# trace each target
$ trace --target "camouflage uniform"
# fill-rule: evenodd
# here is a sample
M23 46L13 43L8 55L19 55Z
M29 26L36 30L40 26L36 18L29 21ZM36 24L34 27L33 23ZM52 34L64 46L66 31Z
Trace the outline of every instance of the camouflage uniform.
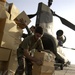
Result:
M24 72L24 62L23 63L24 51L25 49L28 49L29 51L33 49L37 49L37 50L40 50L43 49L43 45L41 39L38 40L37 42L35 41L35 39L34 39L34 35L31 35L25 38L21 44L20 44L19 48L17 49L18 67L17 69L15 75L23 75L23 72ZM27 62L25 66L27 67L25 68L26 71L25 71L26 72L26 75L32 75L32 63L30 63L30 60L26 59L26 61ZM36 44L35 43L36 43ZM35 45L34 44L35 44Z

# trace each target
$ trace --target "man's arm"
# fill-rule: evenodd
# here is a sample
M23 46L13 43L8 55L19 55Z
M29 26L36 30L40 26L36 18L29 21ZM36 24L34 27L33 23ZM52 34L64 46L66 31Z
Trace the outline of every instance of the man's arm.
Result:
M38 59L37 59L34 57L30 56L28 50L24 50L24 56L30 60L34 62L38 65L42 65L42 60Z
M28 35L32 35L32 33L30 29L29 30L28 26L26 26L26 29L28 33Z
M23 33L21 37L24 38L25 38L29 35L24 33Z

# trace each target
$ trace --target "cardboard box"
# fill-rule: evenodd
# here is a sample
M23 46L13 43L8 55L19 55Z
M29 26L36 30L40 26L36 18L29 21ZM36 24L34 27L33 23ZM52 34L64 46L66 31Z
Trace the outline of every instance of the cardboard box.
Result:
M3 38L3 33L0 33L0 44L1 46L2 36Z
M20 14L20 10L12 3L10 3L9 6L9 10L8 10L10 14L11 15L10 20L13 20Z
M0 45L3 37L3 33L6 20L4 17L4 19L0 18Z
M6 2L6 0L0 0L2 2Z
M42 73L39 75L53 75L50 73Z
M8 71L12 71L14 74L18 66L17 57L17 56L16 52L17 54L16 50L12 50L10 57L10 58L8 66Z
M0 5L0 18L9 18L10 16L10 14L6 11L5 7L1 4Z
M21 42L21 38L23 31L22 29L17 28L17 26L15 22L8 19L1 19L0 22L1 20L0 26L1 24L0 29L0 46L2 47L11 49L16 50L19 45Z
M11 49L7 49L7 48L0 47L0 61L8 61L11 53Z
M4 18L5 19L0 18L0 32L3 32L4 30L6 19Z
M48 65L45 65L39 66L35 64L34 66L33 64L33 71L32 69L33 75L37 75L35 74L40 75L42 73L53 73L54 71L54 66L50 64L51 65L46 66Z
M26 23L28 25L31 21L25 12L26 11L23 11L13 20L18 24L16 25L21 26L18 22L17 20L23 19Z
M0 13L0 18L5 18L9 19L10 18L10 14L6 11L5 10Z
M35 52L34 54L34 58L35 57L39 59L42 59L42 63L44 63L40 66L38 66L35 62L33 65L32 75L42 75L45 74L43 75L48 74L52 74L54 71L54 61L51 61L55 59L51 58L51 54L46 52Z
M22 29L17 27L17 25L14 21L7 19L6 20L4 26L4 30L2 31L8 33L8 35L12 36L14 38L19 39L23 32L23 30Z
M15 41L17 40L9 35L7 35L9 34L4 32L3 35L0 46L5 48L14 49L12 50L17 50L18 47L21 42L20 40ZM17 41L18 41L18 42L17 43Z
M38 52L37 51L34 53L34 57L39 58L37 59L42 59L43 63L44 66L45 63L52 62L56 62L54 61L55 59L52 53L44 52L46 51Z
M0 46L5 48L14 49L12 50L17 50L18 47L21 42L21 39L16 39L13 37L9 35L7 35L9 34L4 32L2 35L3 35L1 39Z

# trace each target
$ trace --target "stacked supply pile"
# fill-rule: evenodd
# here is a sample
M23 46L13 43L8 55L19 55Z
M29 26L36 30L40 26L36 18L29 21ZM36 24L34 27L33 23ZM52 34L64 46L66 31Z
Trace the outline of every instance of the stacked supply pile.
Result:
M18 47L21 42L21 37L23 33L23 29L22 29L19 27L18 26L14 20L20 13L20 12L16 6L12 3L8 3L6 2L0 1L0 11L1 9L0 14L0 53L3 53L1 54L0 55L0 62L1 60L0 65L0 72L2 70L3 71L8 70L12 70L14 73L17 67L17 62L16 57L17 59L16 54L16 52ZM6 69L5 67L3 68L4 65L7 65ZM29 21L27 22L31 22L30 21L28 18ZM27 16L26 13L25 15ZM25 17L24 15L23 17ZM2 65L3 63L3 67Z
M15 52L17 51L16 50L19 45L21 41L20 37L22 33L22 29L19 30L17 27L17 25L14 21L14 20L11 19L15 18L20 12L19 11L14 4L11 4L11 7L9 3L8 6L7 11L5 7L5 2L1 1L0 2L0 11L1 9L0 14L0 54L1 52L0 57L0 65L1 63L0 67L0 71L4 71L3 72L7 70L8 69L10 68L8 67L11 62L10 62L12 59L12 63L11 67L16 65L14 65L14 62L17 66L17 61L15 60L16 56L16 54L15 55L13 54L15 50ZM15 14L16 10L18 12ZM14 18L13 15L15 15L15 16ZM13 13L11 12L14 11Z

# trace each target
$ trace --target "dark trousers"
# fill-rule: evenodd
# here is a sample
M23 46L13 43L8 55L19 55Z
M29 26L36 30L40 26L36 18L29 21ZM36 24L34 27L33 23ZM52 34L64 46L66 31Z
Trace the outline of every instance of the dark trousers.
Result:
M32 64L30 60L26 58L25 59L25 74L28 75L32 75Z

